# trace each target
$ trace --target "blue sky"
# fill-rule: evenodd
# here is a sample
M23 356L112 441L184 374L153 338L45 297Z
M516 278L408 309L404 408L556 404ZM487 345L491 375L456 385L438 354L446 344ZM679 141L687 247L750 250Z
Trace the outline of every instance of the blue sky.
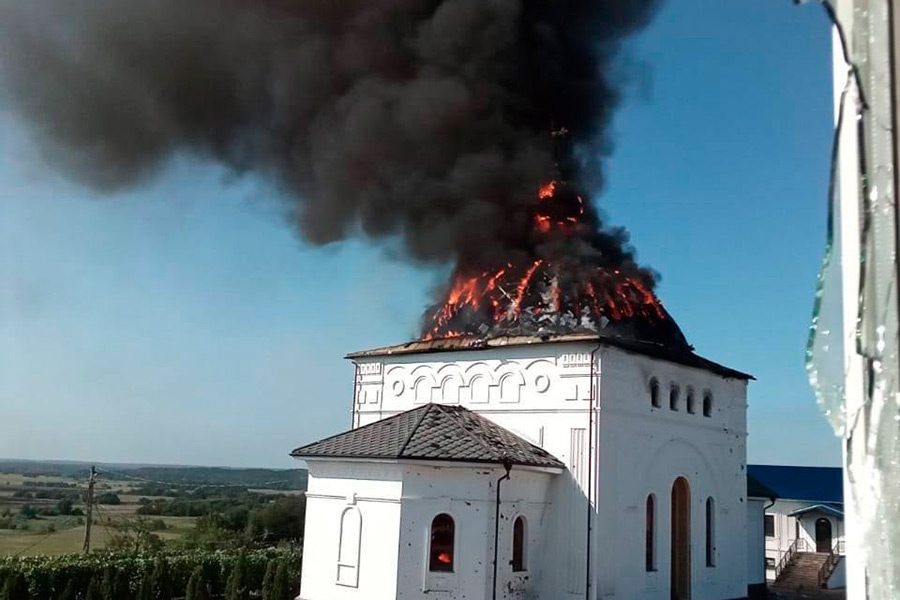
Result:
M102 198L47 171L21 122L0 107L0 457L290 467L290 448L348 427L352 372L342 357L346 352L412 338L430 289L442 273L418 270L391 259L387 250L359 241L318 249L305 246L284 222L273 193L262 181L234 175L182 156L148 187ZM632 77L626 101L615 120L616 152L608 164L608 188L598 200L611 224L628 226L640 260L661 273L660 296L701 355L756 375L749 394L749 461L778 464L839 465L841 447L817 409L806 379L803 358L816 274L824 244L825 204L832 111L829 25L818 6L795 7L789 0L667 2L652 25L627 47Z

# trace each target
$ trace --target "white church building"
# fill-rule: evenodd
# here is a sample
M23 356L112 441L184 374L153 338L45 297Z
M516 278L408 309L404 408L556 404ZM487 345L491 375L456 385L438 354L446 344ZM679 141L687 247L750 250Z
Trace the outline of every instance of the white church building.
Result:
M703 359L692 352L594 334L423 341L348 355L356 366L352 430L293 450L292 455L307 462L309 471L306 526L300 599L306 600L467 600L524 599L723 600L765 596L763 498L748 498L746 463L747 384L750 376Z

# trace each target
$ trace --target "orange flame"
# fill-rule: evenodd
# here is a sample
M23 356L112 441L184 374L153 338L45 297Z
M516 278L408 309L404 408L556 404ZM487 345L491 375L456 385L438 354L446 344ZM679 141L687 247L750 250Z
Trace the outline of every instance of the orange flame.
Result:
M540 187L538 197L542 200L552 198L555 194L557 182L554 180Z
M536 258L527 266L510 264L473 276L462 273L457 274L442 304L432 316L432 326L424 336L425 340L460 337L473 334L459 329L455 320L464 311L481 312L481 322L498 324L514 322L522 316L526 298L534 299L531 290L535 290L540 299L528 309L532 317L553 318L566 310L579 319L585 313L596 318L603 316L614 321L630 318L637 316L648 319L665 319L666 315L660 302L649 288L639 279L625 275L618 269L608 271L598 268L596 276L572 288L562 289L559 267L545 258ZM577 196L577 214L553 216L553 211L535 213L533 219L535 231L540 234L547 234L554 228L569 234L580 224L586 212L584 198ZM537 195L541 201L553 200L559 188L559 183L554 180L540 187Z

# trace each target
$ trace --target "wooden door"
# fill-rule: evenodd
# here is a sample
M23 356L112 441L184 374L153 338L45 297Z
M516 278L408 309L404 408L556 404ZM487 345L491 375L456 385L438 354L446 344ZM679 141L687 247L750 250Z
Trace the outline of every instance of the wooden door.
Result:
M674 483L672 488L671 549L671 559L670 563L671 575L671 600L690 600L691 594L691 543L690 492L689 484L685 478L679 477Z
M816 548L816 552L823 553L827 553L831 551L833 545L832 542L832 529L831 522L825 518L818 518L815 523Z

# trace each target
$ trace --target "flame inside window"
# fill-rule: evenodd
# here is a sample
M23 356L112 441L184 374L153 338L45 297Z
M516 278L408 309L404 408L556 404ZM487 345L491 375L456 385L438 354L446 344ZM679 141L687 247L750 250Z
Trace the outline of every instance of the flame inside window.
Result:
M434 518L431 525L429 570L433 572L453 572L453 566L455 527L452 517L446 514L440 514Z

